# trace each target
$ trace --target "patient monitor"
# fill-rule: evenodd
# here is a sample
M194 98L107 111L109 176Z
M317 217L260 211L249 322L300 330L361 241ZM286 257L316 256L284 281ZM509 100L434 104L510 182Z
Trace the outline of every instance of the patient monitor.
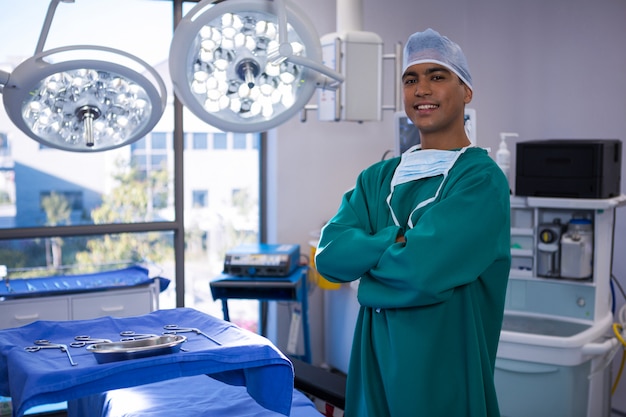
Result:
M394 155L398 156L411 147L420 143L420 134L418 129L406 115L404 111L394 112Z
M411 147L420 143L420 135L418 129L406 115L405 111L399 111L394 113L394 155L398 156ZM476 146L476 113L475 109L465 108L465 129L472 144Z

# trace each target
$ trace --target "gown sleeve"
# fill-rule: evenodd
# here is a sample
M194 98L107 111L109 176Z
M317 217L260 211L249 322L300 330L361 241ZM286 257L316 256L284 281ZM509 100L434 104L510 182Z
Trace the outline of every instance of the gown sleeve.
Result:
M396 226L386 226L376 232L371 220L379 208L377 205L370 206L367 201L375 201L381 195L366 197L369 187L365 184L371 184L371 179L365 180L365 173L361 173L354 188L344 194L340 207L334 217L324 226L315 256L315 262L317 271L328 280L335 282L348 282L357 280L377 265L384 252L393 244L401 229ZM376 186L376 193L383 191L384 186Z
M423 208L413 215L415 226L405 232L406 244L388 245L379 259L378 263L363 275L359 289L360 304L372 307L393 308L420 306L442 302L450 298L455 289L480 279L486 271L499 263L498 267L508 271L510 260L510 202L508 188L502 181L501 172L487 169L458 175L445 186L440 200Z
M348 282L361 278L358 295L361 305L377 308L398 308L428 305L446 301L456 288L480 279L484 272L500 261L499 267L508 270L506 263L510 261L510 200L506 179L495 164L479 163L451 170L437 200L416 211L412 217L415 226L411 229L393 225L385 200L389 191L389 177L383 174L389 167L380 166L378 170L367 170L359 176L355 188L344 195L338 212L323 228L315 259L317 271L332 282ZM418 202L410 199L413 194L402 194L398 186L391 203L414 208ZM395 243L399 233L404 233L406 243ZM441 181L435 178L426 181ZM412 187L408 184L401 187Z

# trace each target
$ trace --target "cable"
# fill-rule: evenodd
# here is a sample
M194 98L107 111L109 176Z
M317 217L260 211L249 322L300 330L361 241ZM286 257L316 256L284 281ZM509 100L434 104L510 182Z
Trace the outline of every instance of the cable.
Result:
M613 324L613 330L617 339L621 342L623 348L621 361L618 372L614 381L611 391L611 396L615 393L621 377L626 361L626 343L620 332L623 328L623 324L625 324L626 308L626 303L618 313L618 322ZM611 273L609 282L612 296L612 311L615 315L616 302L614 283L616 285L621 293L623 298L626 299L626 293L613 273ZM614 270L613 269L614 255L613 251L610 251L610 271ZM611 232L611 242L614 242L616 229L615 224L613 224Z
M612 281L616 284L621 293L623 298L626 299L626 293L623 288L619 282L619 280L613 275L611 275L611 277Z
M389 149L387 150L383 153L383 154L381 158L381 161L387 159L387 156L391 154L393 154L394 151Z
M622 375L622 373L626 364L626 341L622 335L621 332L626 324L626 303L620 309L617 315L617 321L613 325L613 329L616 339L621 343L623 348L621 361L620 364L619 369L612 387L611 394L612 396L616 390Z
M610 286L611 298L611 312L614 316L616 312L616 302L615 295L616 297L615 290L615 289L613 281L614 276L612 274L611 278L612 278L609 282Z
M613 323L613 330L617 338L623 346L622 358L621 361L618 372L611 391L611 396L615 393L623 371L626 361L626 342L620 333L621 330L623 330L623 326L618 323Z
M615 334L617 338L622 344L624 347L625 349L626 347L626 342L625 340L620 333L621 330L623 330L623 326L622 325L618 323L614 323L613 325L613 329Z

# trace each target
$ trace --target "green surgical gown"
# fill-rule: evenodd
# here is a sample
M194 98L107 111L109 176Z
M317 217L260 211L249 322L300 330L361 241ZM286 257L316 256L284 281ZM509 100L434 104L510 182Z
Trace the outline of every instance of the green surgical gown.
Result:
M444 180L442 175L410 182L396 187L390 202L401 226L394 225L386 200L390 190L390 182L400 158L382 161L361 172L354 188L345 194L338 211L322 230L315 261L319 273L332 282L347 282L359 279L358 296L360 307L355 330L348 375L345 416L350 417L488 417L500 416L493 378L495 361L503 315L505 295L511 261L510 250L510 195L506 178L484 149L473 147L461 155ZM412 214L413 228L406 227L409 214L419 203L434 196L443 180L443 185L436 199ZM395 243L398 233L404 233L406 243Z

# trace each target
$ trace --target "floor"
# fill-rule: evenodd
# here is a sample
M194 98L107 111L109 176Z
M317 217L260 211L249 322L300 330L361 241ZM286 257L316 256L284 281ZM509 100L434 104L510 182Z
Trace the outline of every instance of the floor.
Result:
M37 417L67 417L67 413L63 411L59 411L61 412L46 413L42 414L38 414ZM626 412L624 412L617 410L613 410L610 417L626 417Z

